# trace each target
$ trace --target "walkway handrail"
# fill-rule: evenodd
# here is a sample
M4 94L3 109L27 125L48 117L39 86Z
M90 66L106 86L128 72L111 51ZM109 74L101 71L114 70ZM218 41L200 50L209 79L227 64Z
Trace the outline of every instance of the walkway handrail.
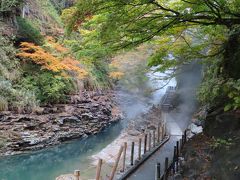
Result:
M134 166L133 166L129 169L119 178L117 179L120 180L124 180L126 179L132 174L146 161L157 151L170 139L170 136L166 136L164 140L163 138L163 141L158 144L155 148L143 155L141 160L137 161L136 162Z
M123 143L125 144L120 147L114 166L112 168L110 176L106 175L107 176L109 180L113 180L117 172L120 160L124 162L120 163L123 165L120 170L121 173L123 173L120 177L116 179L124 180L137 170L139 166L140 166L146 161L157 151L170 139L170 136L166 135L166 125L163 123L159 123L157 129L156 126L154 131L153 129L151 134L151 132L144 134L144 138L142 142L142 137L138 138L138 142L137 143L133 142L131 142L130 160L130 168L126 169L126 158L127 142ZM101 175L102 165L104 164L103 159L99 159L98 164L96 170L96 180L100 180L101 179ZM74 176L76 180L80 179L80 170L76 170L73 176ZM135 149L138 150L137 155L138 156L134 156L135 144L136 144L138 143L139 147ZM142 148L140 147L143 147L143 154L142 153ZM143 146L142 145L143 142Z
M170 166L168 162L168 157L165 158L165 163L164 161L165 167L164 172L161 176L161 168L160 170L161 164L159 162L156 164L155 175L155 180L167 180L170 173L174 174L178 172L179 170L179 165L180 167L179 160L179 156L182 150L184 145L187 141L187 130L185 130L183 136L182 134L182 138L180 140L176 142L176 146L174 146L174 153L173 158L170 164Z

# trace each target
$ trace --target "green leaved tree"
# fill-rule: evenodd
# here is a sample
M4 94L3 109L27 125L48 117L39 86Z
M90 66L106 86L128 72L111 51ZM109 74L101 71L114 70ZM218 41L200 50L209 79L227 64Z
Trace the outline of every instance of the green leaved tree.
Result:
M79 0L76 5L71 15L71 19L66 26L68 31L83 29L91 30L96 35L88 34L88 43L92 36L94 41L98 43L97 50L100 46L107 50L102 55L110 55L122 49L132 48L146 42L154 44L155 52L149 59L149 66L157 66L160 71L179 66L197 59L202 60L205 64L204 80L199 92L199 98L203 103L218 104L224 102L225 110L240 108L239 87L239 81L240 75L239 71L240 67L240 9L240 0L138 0ZM90 47L91 52L95 51L96 47Z

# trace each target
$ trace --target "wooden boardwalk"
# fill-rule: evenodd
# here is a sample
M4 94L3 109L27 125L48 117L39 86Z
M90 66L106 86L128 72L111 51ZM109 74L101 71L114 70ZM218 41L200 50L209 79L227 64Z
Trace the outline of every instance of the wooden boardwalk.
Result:
M120 180L124 180L127 179L132 176L136 172L140 169L147 164L148 161L151 161L152 156L156 153L169 141L170 137L168 136L166 136L164 140L163 138L163 141L155 147L149 152L144 155L141 160L136 162L136 164L122 175L116 179Z
M173 157L173 153L174 147L176 143L181 137L182 136L171 136L168 142L163 145L165 146L162 147L157 151L153 154L152 154L150 158L145 162L134 172L127 178L121 179L124 180L124 179L131 180L155 180L155 168L156 164L160 162L162 164L161 169L161 173L162 175L164 171L164 167L163 165L166 157L168 157L170 159L174 158Z
M173 105L173 101L176 94L176 88L172 86L168 86L166 90L166 92L163 97L161 101L161 109L165 112L167 112L173 109L174 108Z

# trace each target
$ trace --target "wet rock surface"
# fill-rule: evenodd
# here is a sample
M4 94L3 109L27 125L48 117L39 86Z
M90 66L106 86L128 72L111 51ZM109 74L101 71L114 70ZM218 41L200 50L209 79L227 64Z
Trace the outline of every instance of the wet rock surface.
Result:
M140 133L142 133L145 131L149 131L156 130L156 126L157 128L159 124L163 123L162 110L160 105L153 105L149 110L148 112L140 114L137 118L132 120L129 124L127 128L128 133L131 135L136 136Z
M86 92L81 94L81 96L76 96L71 99L71 103L65 104L60 104L52 106L44 107L39 108L36 112L29 114L16 114L12 112L0 112L0 155L11 155L44 148L58 144L62 142L78 138L85 137L89 135L96 134L109 125L122 119L122 115L117 106L113 92L109 92L104 94L92 92L90 96L89 93Z

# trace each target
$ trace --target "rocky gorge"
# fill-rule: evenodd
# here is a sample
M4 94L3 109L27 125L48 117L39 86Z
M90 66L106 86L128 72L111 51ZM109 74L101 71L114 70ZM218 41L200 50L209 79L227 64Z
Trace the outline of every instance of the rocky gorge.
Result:
M19 114L8 111L0 112L0 155L10 155L23 153L29 151L41 149L50 146L56 145L73 139L86 137L89 135L95 134L99 132L109 125L122 119L122 115L116 103L114 93L111 91L105 93L97 92L82 92L81 96L77 95L71 97L68 104L59 104L52 106L41 107L31 114Z

